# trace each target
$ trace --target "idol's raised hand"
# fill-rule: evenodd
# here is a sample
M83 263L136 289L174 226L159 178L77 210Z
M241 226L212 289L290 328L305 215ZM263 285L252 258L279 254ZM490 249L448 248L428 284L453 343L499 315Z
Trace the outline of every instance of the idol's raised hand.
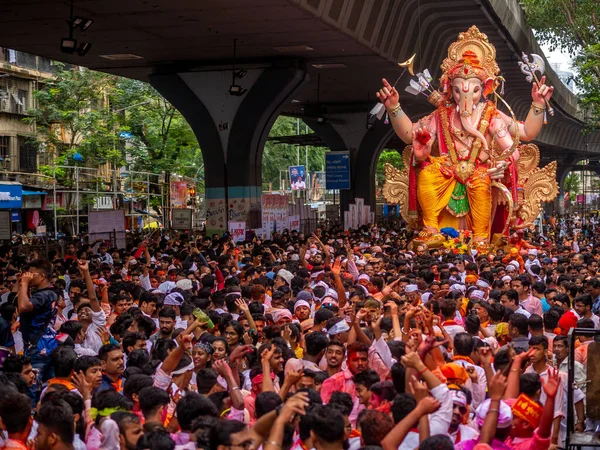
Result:
M376 95L380 102L384 105L386 109L390 109L395 106L399 104L399 95L396 89L390 85L388 81L384 78L382 81L383 86L376 94Z

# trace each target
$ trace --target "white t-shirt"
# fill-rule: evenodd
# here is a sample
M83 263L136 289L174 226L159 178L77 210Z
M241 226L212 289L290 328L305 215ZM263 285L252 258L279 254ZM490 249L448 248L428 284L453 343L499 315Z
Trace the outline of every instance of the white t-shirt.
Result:
M105 329L107 321L106 320L106 316L103 310L98 311L100 312L92 312L92 322L89 326L86 333L86 337L82 344L82 347L88 349L93 350L97 354L102 346L103 345L102 340L99 333Z

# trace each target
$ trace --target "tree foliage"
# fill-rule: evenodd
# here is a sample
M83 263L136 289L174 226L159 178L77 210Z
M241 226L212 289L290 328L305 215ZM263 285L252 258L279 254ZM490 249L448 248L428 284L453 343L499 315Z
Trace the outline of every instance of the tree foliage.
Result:
M580 193L581 187L581 179L579 173L571 172L565 176L564 183L564 191L569 193L571 200L575 202L576 194Z
M28 110L29 116L24 121L36 125L36 138L45 143L54 154L59 164L72 163L67 159L78 151L91 165L112 162L118 164L122 163L121 153L115 150L113 129L118 118L105 106L107 98L112 95L116 77L82 68L67 68L59 64L59 68L54 79L44 84L42 88L34 93L36 107Z
M305 165L306 157L306 147L300 146L298 159L298 146L289 144L281 144L267 141L264 148L262 160L262 179L263 185L267 190L270 187L274 190L280 189L280 176L285 180L289 166L301 165ZM275 122L269 134L270 137L291 136L298 134L298 123L296 118L281 116ZM308 166L305 170L310 174L316 172L320 172L324 170L326 148L308 146ZM300 120L300 134L306 134L306 125ZM312 132L309 127L309 132Z
M402 154L398 151L394 149L384 149L381 153L377 162L376 171L376 188L378 191L381 190L385 181L385 164L388 163L400 170L404 168L404 162L403 164Z
M552 48L560 48L575 56L574 65L579 74L575 81L581 91L581 105L589 112L586 116L589 124L596 128L600 126L600 2L596 0L524 0L523 3L529 24L536 30L540 39L550 44Z
M126 143L127 151L132 169L137 170L158 173L165 171L177 172L182 175L194 176L203 165L200 148L192 129L178 110L163 97L150 85L141 81L124 78L119 78L115 90L113 101L114 109L119 112L120 132L128 132L131 136Z

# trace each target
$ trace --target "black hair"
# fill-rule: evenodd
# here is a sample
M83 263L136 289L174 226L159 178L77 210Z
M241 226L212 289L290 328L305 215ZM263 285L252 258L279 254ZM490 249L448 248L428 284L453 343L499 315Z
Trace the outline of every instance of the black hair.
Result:
M369 391L373 384L380 382L380 376L373 370L366 370L357 374L353 378L354 385L359 384L365 386Z
M438 450L454 450L454 444L448 436L444 435L434 435L427 438L420 443L419 449Z
M191 431L192 421L199 416L204 415L209 415L217 417L218 412L214 404L206 397L193 392L188 392L185 396L180 399L176 407L176 413L180 427L184 431Z
M231 446L231 435L242 431L246 429L246 425L243 423L236 420L228 420L220 419L217 425L211 429L209 438L210 446L210 450L218 450L219 445L226 446Z
M168 431L164 429L160 428L156 428L151 431L142 435L139 440L137 446L138 449L149 450L174 450L176 446L175 442L172 439Z
M88 369L95 366L101 366L101 361L99 357L93 356L80 356L76 361L74 367L74 373L82 372L84 376Z
M112 389L109 389L95 392L92 398L92 407L100 411L107 408L118 408L129 411L132 410L133 405L129 400L119 393ZM96 420L96 424L98 424L102 418L99 414Z
M5 374L10 373L16 373L21 374L25 365L31 364L31 358L27 357L27 356L10 353L5 359L2 366L2 370Z
M396 390L399 394L405 392L405 382L406 370L403 365L398 363L394 363L391 369L391 375L392 381Z
M218 377L218 373L214 370L210 368L204 368L199 370L196 377L197 383L197 388L199 393L205 395L212 389L217 382Z
M306 350L307 354L314 357L316 356L327 348L329 342L328 335L324 332L314 332L307 335L305 339L306 346Z
M474 346L474 341L473 337L468 333L462 332L455 335L454 340L454 344L455 350L458 355L465 356L469 356L473 352Z
M51 356L52 365L54 370L55 376L59 378L65 378L70 377L74 369L75 363L78 357L73 348L66 346L58 346L52 351Z
M353 407L353 401L351 396L347 393L339 391L336 391L332 393L330 400L328 404L331 405L340 405L340 410L344 416L349 416L352 411Z
M538 335L536 336L532 336L529 340L529 345L530 349L533 346L538 345L542 345L542 346L546 351L548 348L548 339L546 336L542 335Z
M80 331L82 330L83 326L81 322L72 320L70 320L63 323L60 328L60 332L66 334L75 340Z
M105 344L99 349L98 356L102 361L107 361L109 353L117 350L121 350L119 346L114 344Z
M510 326L511 326L517 329L520 336L528 336L528 320L526 316L519 313L515 313L510 316L509 322Z
M142 389L146 387L153 386L154 381L152 377L144 374L136 374L127 378L124 384L123 389L123 395L130 400L133 400L133 394L139 394Z
M525 373L520 375L519 382L519 391L524 394L531 398L535 398L536 394L541 388L541 383L539 375L536 373Z
M392 403L391 410L395 425L402 420L413 410L417 407L417 403L413 396L406 393L401 393L395 397Z
M74 429L73 410L69 404L64 400L58 398L51 401L43 402L41 407L36 415L36 420L40 426L44 426L61 438L61 441L66 444L72 444L74 439Z
M528 326L531 331L543 331L544 325L542 317L536 314L532 314L528 319Z
M139 391L139 405L142 412L145 417L148 417L157 411L159 407L168 405L170 401L169 394L165 390L152 386L147 386Z
M257 419L274 410L283 403L279 395L274 392L261 392L256 396L255 405L255 414Z
M128 347L134 347L138 340L147 340L144 334L137 332L127 332L122 339L122 347L125 354L129 355Z
M31 416L31 400L26 395L17 393L16 392L2 399L0 402L0 417L8 434L19 433L25 430Z
M344 418L341 412L331 404L322 406L316 406L313 413L312 427L312 431L318 439L328 443L342 442L345 430Z

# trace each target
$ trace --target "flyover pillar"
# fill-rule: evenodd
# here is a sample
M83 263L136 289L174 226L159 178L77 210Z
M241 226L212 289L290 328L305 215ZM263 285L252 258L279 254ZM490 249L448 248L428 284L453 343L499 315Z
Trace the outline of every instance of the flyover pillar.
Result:
M371 206L371 211L375 211L376 205L376 193L375 178L377 161L382 150L393 135L393 129L390 125L378 120L371 128L367 129L366 122L366 112L356 114L344 114L328 115L332 122L324 121L320 123L316 120L304 119L311 129L323 139L332 151L349 151L351 158L351 189L341 191L340 198L341 213L348 210L348 204L354 202L354 198L364 198L365 204Z
M150 83L182 113L194 131L203 153L206 193L206 203L207 233L221 233L226 230L228 220L246 222L248 227L257 228L261 226L261 206L262 180L261 165L263 148L271 128L281 109L308 80L308 73L302 68L288 65L282 67L274 65L264 68L246 68L234 78L232 70L212 70L160 73L150 75ZM230 89L233 83L245 90L239 95Z

